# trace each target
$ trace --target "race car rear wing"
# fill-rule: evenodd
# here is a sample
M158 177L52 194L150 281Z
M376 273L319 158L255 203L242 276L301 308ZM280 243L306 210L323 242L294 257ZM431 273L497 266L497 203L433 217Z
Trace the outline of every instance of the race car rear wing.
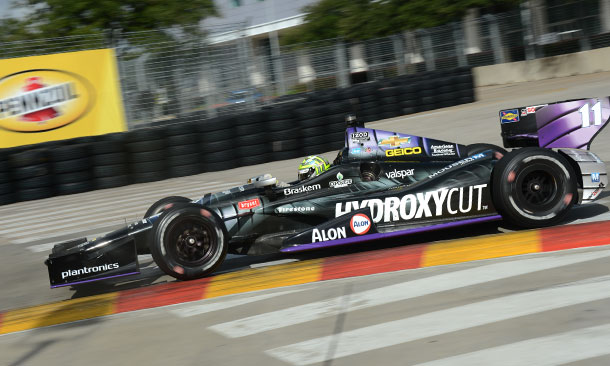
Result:
M589 150L592 141L607 124L610 118L610 97L592 98L572 100L501 110L499 114L503 139L503 143L506 148L533 146L548 148L572 148Z

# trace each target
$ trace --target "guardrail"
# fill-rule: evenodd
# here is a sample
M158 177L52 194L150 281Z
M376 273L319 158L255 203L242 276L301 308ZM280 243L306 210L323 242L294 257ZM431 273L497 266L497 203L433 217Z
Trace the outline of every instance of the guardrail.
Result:
M347 88L294 96L293 100L280 103L273 107L245 114L226 115L201 121L197 115L167 121L151 123L147 127L123 133L117 133L49 142L0 150L0 205L24 201L160 180L293 158L340 149L344 144L345 116L354 113L360 120L367 122L467 103L474 102L474 88L471 68L458 69L407 75L381 81L360 84Z

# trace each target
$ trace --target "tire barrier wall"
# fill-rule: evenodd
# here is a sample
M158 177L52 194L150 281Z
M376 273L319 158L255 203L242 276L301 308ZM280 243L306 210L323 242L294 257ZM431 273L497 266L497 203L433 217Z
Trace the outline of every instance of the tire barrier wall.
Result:
M359 120L367 122L467 103L474 102L474 89L471 68L459 68L451 71L421 73L357 85L346 89L328 90L295 96L295 101L288 101L253 112L229 115L204 120L202 112L174 120L151 123L148 127L123 133L116 133L49 142L0 150L0 205L55 196L148 182L294 158L340 149L344 144L345 116L354 113Z

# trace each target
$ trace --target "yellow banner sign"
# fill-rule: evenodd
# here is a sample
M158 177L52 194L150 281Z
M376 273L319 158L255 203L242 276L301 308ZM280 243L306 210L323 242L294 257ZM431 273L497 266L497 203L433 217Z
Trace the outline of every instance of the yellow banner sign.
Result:
M0 60L0 148L31 144L48 141L125 131L125 124L114 52L110 49L102 49L14 59Z

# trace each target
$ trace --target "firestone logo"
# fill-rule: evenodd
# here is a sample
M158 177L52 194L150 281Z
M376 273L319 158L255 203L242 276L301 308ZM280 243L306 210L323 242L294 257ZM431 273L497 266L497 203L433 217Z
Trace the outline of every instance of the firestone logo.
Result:
M487 183L473 186L447 189L445 188L434 191L412 194L407 194L401 197L387 197L383 200L379 199L374 199L358 201L350 201L336 204L335 213L335 217L339 217L352 211L358 210L368 206L370 208L373 222L377 223L381 221L386 222L407 221L424 217L439 217L445 215L456 215L459 213L468 213L473 210L478 211L486 210L488 207L482 204L483 189L487 187ZM457 206L452 205L452 199L454 195L459 198ZM434 209L431 209L431 203L434 203Z

